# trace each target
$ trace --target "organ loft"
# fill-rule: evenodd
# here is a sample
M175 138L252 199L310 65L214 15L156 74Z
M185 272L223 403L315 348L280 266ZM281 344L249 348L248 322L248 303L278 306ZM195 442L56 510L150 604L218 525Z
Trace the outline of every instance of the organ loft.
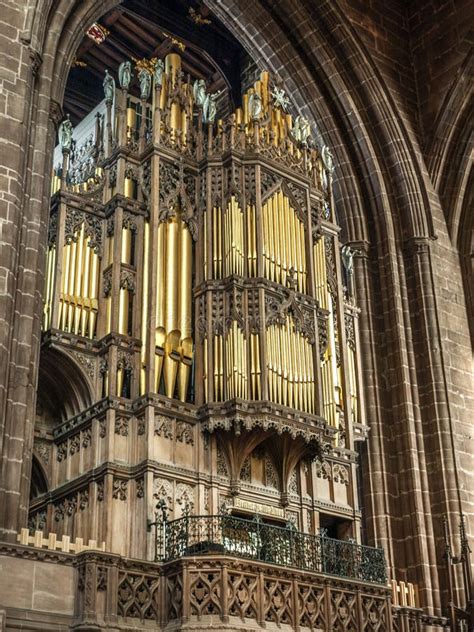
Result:
M253 630L313 632L472 632L474 623L467 492L467 427L452 420L464 404L444 404L443 396L462 398L461 389L443 386L463 357L447 353L435 335L462 339L461 319L446 325L443 302L453 286L458 307L460 293L451 277L442 281L437 261L449 259L438 217L427 221L414 193L428 169L412 167L408 185L402 177L419 149L402 150L411 133L398 129L405 117L389 113L397 100L376 94L377 73L370 71L357 89L343 83L332 64L355 64L351 82L362 67L357 46L344 54L338 1L319 3L312 25L332 54L320 63L303 61L306 37L298 39L298 72L292 73L291 49L279 51L287 66L267 51L262 17L241 32L246 48L231 34L250 9L247 2L149 1L59 1L48 9L38 0L45 15L27 47L32 73L25 85L35 96L21 120L24 155L22 212L32 217L21 226L20 259L36 256L35 263L18 263L15 280L22 288L4 322L14 321L5 421L0 421L0 569L0 630L138 630ZM271 17L288 4L295 12L279 16L281 32L313 3L253 1ZM0 130L0 208L14 186L2 138L15 136L9 127ZM0 122L10 69L0 70ZM35 54L42 28L54 51ZM0 405L4 394L2 376L3 331L0 326ZM44 188L38 185L37 163L43 160ZM7 220L1 216L0 239L8 239ZM435 194L424 191L422 204L434 204ZM374 89L364 107L358 91Z
M63 357L84 373L84 388L54 413L57 422L49 439L53 454L46 474L51 482L49 493L32 501L29 524L62 534L105 542L106 549L133 557L149 557L154 534L145 528L154 518L157 502L165 503L168 519L218 513L224 505L243 518L256 514L284 526L289 523L302 532L360 539L360 515L357 498L356 442L365 440L364 412L358 384L357 308L351 288L351 248L342 249L331 197L332 157L328 148L316 149L307 120L288 112L289 99L267 71L244 92L241 106L219 119L216 93L208 93L203 82L185 75L179 53L169 53L165 58L121 63L117 85L107 69L104 81L105 99L90 121L91 134L79 139L68 118L61 125L53 183L43 311L44 355L53 363ZM131 90L131 81L137 81L138 97Z

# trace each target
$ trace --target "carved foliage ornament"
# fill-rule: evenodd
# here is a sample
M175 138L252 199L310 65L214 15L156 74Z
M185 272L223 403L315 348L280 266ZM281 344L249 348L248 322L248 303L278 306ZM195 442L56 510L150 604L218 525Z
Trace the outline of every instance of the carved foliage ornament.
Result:
M183 221L186 225L194 241L197 241L198 231L198 224L195 212L196 208L196 177L190 174L185 174L182 161L178 166L164 161L160 161L159 177L160 181L160 213L159 218L160 222L165 222L176 216L176 208L181 208Z
M77 209L67 208L65 224L65 243L76 242L83 224L84 226L84 233L86 238L90 237L89 245L100 257L102 253L103 238L102 234L103 230L103 220L96 216L81 211Z

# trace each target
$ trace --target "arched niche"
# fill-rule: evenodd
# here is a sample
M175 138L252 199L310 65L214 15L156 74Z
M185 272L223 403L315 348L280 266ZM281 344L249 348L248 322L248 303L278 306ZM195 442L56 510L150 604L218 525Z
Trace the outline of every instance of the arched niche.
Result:
M48 484L48 478L44 469L40 461L36 455L33 455L32 462L31 482L29 499L30 503L35 500L39 497L48 492L49 485Z
M79 413L93 404L93 391L92 386L79 365L67 353L51 347L42 350L40 356L38 384L38 399L42 417L36 421L46 426L45 430L52 432L55 426Z

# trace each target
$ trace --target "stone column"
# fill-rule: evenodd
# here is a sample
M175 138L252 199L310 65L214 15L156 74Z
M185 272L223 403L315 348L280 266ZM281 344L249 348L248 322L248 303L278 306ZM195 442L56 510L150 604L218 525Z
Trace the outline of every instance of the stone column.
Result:
M7 69L13 78L4 85L4 107L0 116L0 126L5 132L0 143L2 162L0 169L2 196L0 202L1 231L0 236L0 311L2 318L0 329L0 539L15 540L19 528L26 526L29 495L42 305L43 276L49 205L49 179L45 178L46 157L51 156L55 141L55 123L59 123L59 108L55 108L48 120L50 100L37 91L37 74L42 60L40 54L22 43L18 34L17 39L2 40L0 51L8 44L8 54L3 57L6 66L14 60L14 67ZM24 15L22 5L17 5L9 11L10 28L20 33L23 26Z

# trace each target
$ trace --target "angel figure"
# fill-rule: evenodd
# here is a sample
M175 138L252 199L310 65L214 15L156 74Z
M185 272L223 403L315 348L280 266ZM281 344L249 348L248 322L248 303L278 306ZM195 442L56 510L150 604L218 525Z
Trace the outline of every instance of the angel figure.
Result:
M199 108L203 108L206 98L206 84L204 79L199 79L194 82L193 87L193 94L195 103Z
M217 107L216 102L218 98L222 91L219 91L213 94L207 94L204 102L203 111L203 119L205 123L214 123L217 112Z
M263 108L262 99L258 93L255 92L250 95L248 103L249 111L252 120L257 121L261 116Z

